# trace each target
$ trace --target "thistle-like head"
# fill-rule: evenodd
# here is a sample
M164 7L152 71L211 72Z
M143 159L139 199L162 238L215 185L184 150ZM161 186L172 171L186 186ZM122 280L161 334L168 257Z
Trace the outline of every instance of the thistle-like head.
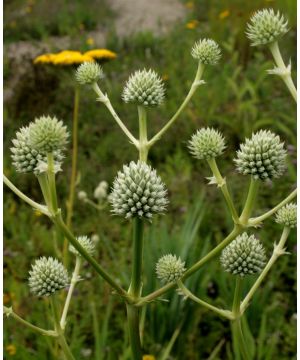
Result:
M80 236L76 238L79 243L91 257L92 256L95 254L95 245L94 243L89 237L85 236ZM81 255L77 250L71 243L69 246L70 253L71 252L77 256L81 256Z
M189 143L188 147L192 155L196 158L201 160L204 159L206 160L214 158L222 154L225 148L225 140L222 134L216 130L212 128L202 128L195 133L192 137Z
M265 249L259 241L254 235L248 236L248 233L244 233L239 236L226 247L222 252L220 259L221 264L225 271L230 273L234 275L238 275L242 277L246 275L249 275L261 272L265 265L266 261Z
M252 175L256 179L266 180L280 177L283 173L285 168L286 151L284 148L284 143L280 141L280 137L269 131L261 130L253 134L251 138L246 139L245 143L240 145L240 150L237 151L237 156L234 160L238 171L245 175Z
M124 88L122 96L123 100L127 103L131 102L136 104L145 106L154 107L159 105L163 102L165 95L165 89L162 80L156 72L152 70L145 70L139 70L130 76Z
M104 77L104 74L102 68L98 63L94 62L83 62L77 69L75 75L75 77L78 83L82 85L88 84L92 84L96 82L100 79Z
M221 57L221 51L219 46L214 40L210 39L202 39L198 41L194 43L194 45L191 52L192 57L196 59L201 63L205 65L216 65L219 61Z
M262 45L269 44L278 40L283 35L288 32L288 21L279 12L275 13L274 9L264 9L258 11L251 17L250 21L247 26L246 36L250 39L252 46L257 46Z
M160 214L165 212L168 203L167 196L167 192L164 184L161 179L157 174L155 170L141 160L136 163L132 161L129 165L124 165L122 171L119 171L117 176L114 181L112 191L109 197L109 200L113 208L113 213L128 218L138 217L141 218L151 219L154 214Z
M62 264L58 260L51 257L41 257L40 259L36 260L29 272L29 286L32 293L38 296L51 296L57 291L61 290L69 285L69 279L67 271Z
M185 262L183 262L178 256L178 259L175 255L169 254L161 257L158 261L156 265L156 272L157 276L162 282L167 283L176 281L180 279L183 275L186 269L185 268Z
M28 138L29 142L29 146L34 149L45 153L49 153L57 150L62 151L67 143L69 134L66 126L64 126L62 121L60 121L55 117L43 116L34 120L36 121L30 123L29 128Z
M288 204L284 206L279 210L277 212L275 221L280 224L286 227L293 228L297 226L297 205L294 203L288 203Z

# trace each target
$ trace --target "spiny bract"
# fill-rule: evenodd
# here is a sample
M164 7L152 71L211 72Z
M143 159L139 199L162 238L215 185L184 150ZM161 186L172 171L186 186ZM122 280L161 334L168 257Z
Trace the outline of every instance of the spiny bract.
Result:
M34 172L35 174L39 174L39 169L38 165L42 162L47 162L47 153L32 148L29 144L29 127L22 127L16 134L16 138L12 140L13 146L10 150L12 154L13 166L16 168L17 172L25 173ZM60 150L53 151L54 159L55 163L60 164L64 157Z
M150 106L157 106L161 104L164 100L165 92L164 86L162 80L155 71L151 70L139 70L130 76L124 88L122 96L123 100L127 103L131 102L139 105Z
M288 21L279 12L275 13L273 9L264 9L258 11L251 17L250 21L247 25L247 29L246 34L250 40L252 46L257 46L271 43L276 41L283 35L288 32Z
M251 139L246 139L245 143L240 145L240 149L237 153L237 158L234 160L239 172L245 175L252 175L256 179L266 180L267 179L278 178L283 174L285 167L286 151L284 148L284 143L280 141L280 137L269 131L262 130L252 135Z
M32 293L38 296L49 296L53 294L57 291L66 287L69 285L69 279L67 271L62 264L58 260L51 257L41 257L40 259L36 260L32 267L31 271L29 271L29 286Z
M76 81L82 85L87 84L91 84L104 77L104 74L102 68L98 63L94 62L85 62L79 66L76 71L75 75Z
M46 116L42 116L39 118L35 119L35 121L29 125L29 132L28 136L29 140L29 144L32 148L46 153L50 153L56 150L62 151L67 143L69 134L67 130L66 126L64 126L62 121L60 121L55 117Z
M235 275L245 276L245 275L257 273L261 272L266 263L266 259L265 250L260 242L256 239L254 235L248 236L248 233L244 233L239 236L226 247L222 252L220 259L221 264L225 271Z
M78 239L77 240L83 248L87 251L90 256L93 256L95 253L95 245L88 236L80 236L76 238ZM71 243L69 246L70 253L71 252L77 256L81 256L81 255L77 250Z
M296 227L297 223L297 205L294 203L289 203L281 208L281 209L277 211L276 216L276 222L283 225L287 227L293 228Z
M158 278L163 282L167 283L176 281L180 279L183 275L186 269L185 268L185 262L181 261L180 257L177 258L175 255L169 254L161 257L158 261L156 265L156 273Z
M109 197L109 200L112 205L114 214L122 216L126 218L138 217L152 219L153 214L165 212L168 201L166 196L167 192L161 179L157 174L155 170L141 160L136 163L132 161L129 165L123 165L123 171L119 171L113 185L112 191Z
M198 41L197 41L194 45L191 52L192 57L196 59L201 63L207 65L216 65L219 61L221 57L221 51L219 46L214 40L210 39L202 39Z
M201 160L202 159L209 159L214 158L222 154L225 148L225 139L221 133L211 128L204 128L199 130L194 134L189 142L188 146L192 155L196 158Z

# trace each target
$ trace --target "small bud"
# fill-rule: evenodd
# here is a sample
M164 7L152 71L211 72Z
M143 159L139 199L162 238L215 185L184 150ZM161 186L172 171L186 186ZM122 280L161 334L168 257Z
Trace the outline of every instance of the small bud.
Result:
M275 221L280 224L284 226L292 228L296 227L297 223L297 205L294 203L289 203L277 211Z
M242 277L246 275L252 275L250 274L260 273L265 266L266 260L265 250L260 242L256 239L254 235L248 236L248 233L244 233L239 236L226 247L222 252L220 259L221 264L225 271L230 273L234 275L238 275Z
M91 239L86 236L81 236L77 237L77 240L83 248L87 251L90 256L93 256L95 253L95 245L91 240ZM81 255L75 248L71 243L69 246L70 253L71 252L77 256L81 256Z
M185 262L181 261L180 257L177 258L175 255L169 254L161 257L158 261L156 265L156 272L157 276L162 282L167 283L176 281L180 279L183 275L186 269L185 268Z
M69 134L68 134L66 126L64 126L62 121L58 121L56 117L51 118L50 116L42 116L42 117L35 119L35 121L29 125L29 144L33 149L47 153L52 152L56 150L63 150L67 142Z
M49 296L53 294L57 291L66 287L69 285L69 279L67 271L62 264L58 260L51 257L47 258L42 256L40 259L36 260L34 264L32 265L32 269L29 273L29 286L32 293L38 296Z
M99 243L98 242L100 241L100 238L98 234L94 234L91 236L91 240L95 245Z
M87 199L87 193L84 191L79 191L77 197L78 195L78 198L79 200L84 201Z
M246 34L250 40L252 46L257 46L271 43L276 41L283 35L288 32L288 27L287 29L288 21L279 12L275 13L273 9L264 9L258 11L251 17L250 21L247 25L247 29Z
M244 144L241 144L240 149L237 153L237 158L234 160L236 164L238 172L242 173L244 175L252 175L256 179L266 180L267 179L278 178L283 174L285 167L286 151L284 148L284 143L280 141L280 138L270 131L260 130L259 132L252 134L251 138L246 140Z
M155 71L143 69L136 72L130 76L124 88L122 96L123 100L127 103L133 102L138 105L149 106L157 106L161 104L164 100L165 92L164 86L162 80Z
M189 142L188 146L192 155L196 158L201 160L204 159L206 160L214 158L222 154L225 148L225 139L221 133L211 128L204 128L199 130L194 134Z
M88 84L92 84L96 82L100 79L104 77L104 74L102 68L98 63L94 62L85 62L79 66L76 71L75 76L76 79L79 84L83 85Z
M214 40L210 39L202 39L197 42L194 45L191 52L192 57L196 59L201 63L207 65L216 65L219 61L221 57L221 51L219 46Z
M108 183L105 181L101 181L98 185L94 191L94 198L96 198L98 200L102 200L106 198L107 197Z
M118 171L118 175L114 181L112 192L108 198L112 205L114 214L122 216L126 218L138 217L151 219L154 213L160 214L165 212L168 201L166 196L167 192L161 179L157 174L150 166L143 162L139 161L136 163L132 161L129 165L123 165L123 171Z

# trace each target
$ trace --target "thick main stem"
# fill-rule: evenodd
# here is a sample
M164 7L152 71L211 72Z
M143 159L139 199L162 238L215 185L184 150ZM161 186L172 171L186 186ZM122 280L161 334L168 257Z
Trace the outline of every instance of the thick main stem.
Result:
M129 335L131 348L132 356L132 360L142 360L142 353L140 337L139 324L139 317L140 319L139 313L140 309L134 306L128 304L126 305L127 311L127 316L129 331Z
M249 218L251 215L256 199L259 186L259 180L256 180L252 177L251 176L250 184L247 197L244 208L240 217L240 221L242 225L243 224L247 225Z
M54 215L58 210L57 196L56 189L55 176L54 161L54 157L52 152L47 154L48 169L47 173L48 177L49 188L50 196L50 204L47 206L51 207L50 210Z
M142 161L147 162L148 154L148 148L147 127L147 114L145 108L142 106L138 106L139 126L139 159Z

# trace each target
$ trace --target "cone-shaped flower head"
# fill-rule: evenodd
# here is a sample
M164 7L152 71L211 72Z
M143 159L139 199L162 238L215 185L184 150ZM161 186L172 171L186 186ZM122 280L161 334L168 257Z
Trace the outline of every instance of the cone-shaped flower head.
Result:
M294 203L289 203L281 208L281 209L277 211L276 216L276 222L283 225L287 227L293 228L296 227L297 223L297 205Z
M204 159L206 160L214 158L222 154L225 148L225 142L224 138L221 133L211 128L204 128L199 130L194 134L189 142L188 146L192 155L196 158L201 160Z
M77 240L83 248L87 251L90 256L93 256L95 253L95 246L94 242L92 242L90 238L86 236L80 236L76 238L78 239ZM76 250L74 246L70 244L69 247L70 252L77 256L81 256L81 254Z
M33 149L47 153L52 152L56 150L63 150L67 143L69 134L68 133L66 126L64 126L62 121L58 121L56 117L43 116L42 117L35 119L35 121L29 125L29 144Z
M167 283L176 281L180 279L183 275L186 269L185 268L185 262L181 261L180 257L177 258L175 255L169 254L161 257L158 261L156 265L156 272L157 276L162 282Z
M83 85L88 84L92 84L105 76L104 75L102 68L98 63L94 62L85 62L79 66L76 71L75 76L76 79L79 84Z
M122 96L123 100L127 103L131 102L138 105L149 106L158 106L163 102L165 94L165 89L162 80L155 71L151 70L139 70L130 76L124 88Z
M49 296L53 294L57 291L66 287L69 285L69 279L67 271L62 264L58 260L51 257L41 257L40 259L36 260L32 267L31 271L29 271L29 286L32 293L39 296Z
M37 174L40 172L38 164L47 162L47 155L45 152L38 150L32 148L29 143L29 127L22 127L16 134L16 138L12 140L13 146L11 149L13 164L17 171L18 172L26 173L33 172ZM64 157L60 149L53 152L55 164L60 165Z
M288 21L279 12L275 13L273 9L264 9L258 11L251 17L250 22L247 27L246 36L250 39L252 46L257 46L271 43L276 41L283 35L288 32Z
M210 39L202 39L198 41L194 44L194 45L191 52L192 57L196 59L201 63L207 65L216 65L219 61L221 57L221 51L219 46L214 40Z
M247 233L244 233L239 236L226 247L222 252L220 259L221 264L225 271L235 275L245 276L245 275L258 273L261 272L265 265L266 259L265 250L260 242L256 239L254 235L248 236Z
M138 217L152 219L153 214L165 212L168 203L167 196L167 192L161 178L157 175L156 171L144 162L139 161L136 163L131 161L129 165L123 165L123 171L119 171L113 185L112 191L109 197L109 200L112 205L114 214L122 216L126 218Z
M252 175L256 179L266 180L267 179L278 178L283 174L285 167L286 151L284 148L284 143L280 141L280 137L269 131L262 130L252 135L251 139L246 139L245 143L240 145L240 149L237 153L237 158L234 160L239 172L245 175Z

